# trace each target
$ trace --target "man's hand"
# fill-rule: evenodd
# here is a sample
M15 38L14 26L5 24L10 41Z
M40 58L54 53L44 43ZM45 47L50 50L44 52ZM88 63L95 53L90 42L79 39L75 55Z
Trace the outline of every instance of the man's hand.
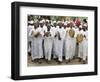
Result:
M57 33L56 35L53 37L57 37Z
M38 33L34 36L37 37L40 35L40 32L36 32Z

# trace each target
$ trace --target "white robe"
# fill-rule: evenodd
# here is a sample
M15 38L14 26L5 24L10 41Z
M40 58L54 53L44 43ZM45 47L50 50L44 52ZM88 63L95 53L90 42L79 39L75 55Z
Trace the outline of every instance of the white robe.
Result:
M79 44L79 48L78 57L83 58L81 59L86 60L86 58L88 54L88 32L87 31L82 33L81 31L82 34L86 36L86 38L84 37L82 42L80 43Z
M27 33L28 41L31 41L31 34L30 34L32 30L33 28L34 30L34 26L29 25L27 29Z
M70 29L70 28L65 29L67 30L67 32L65 42L65 52L64 50L65 54L65 58L66 60L71 59L75 56L76 44L76 38L74 36L73 38L69 36L69 33L68 33ZM75 31L75 29L73 27L72 29Z
M51 35L52 36L47 36L49 37L45 36L44 38L44 42L43 46L44 44L43 48L44 46L44 51L45 59L50 60L51 60L52 49L53 41L53 36L52 38L53 34L51 33L53 33L51 29L49 30L51 31L49 31ZM47 27L45 25L44 30L46 33L47 31Z
M33 35L32 42L32 51L31 49L32 56L32 60L37 59L43 58L43 49L42 45L43 39L43 34L42 29L43 28L39 27L38 28L33 30L34 34L38 32L40 32L41 35L37 36L39 37L34 37Z
M45 24L43 27L44 32L47 32L47 26Z
M53 58L56 58L57 46L56 47L57 43L56 45L57 39L58 38L54 36L57 34L57 27L51 27L50 31L51 29L51 35L53 42L52 50Z
M29 25L27 28L27 51L30 52L31 50L31 39L32 41L31 32L33 28L34 30L34 26Z
M62 61L63 53L63 47L65 35L65 31L63 27L61 28L57 28L57 32L59 32L61 39L61 40L58 39L58 35L57 37L55 45L56 49L55 54L58 59L58 61Z
M50 60L51 60L52 49L53 41L52 37L50 36L46 37L45 35L44 40L44 49L45 59Z

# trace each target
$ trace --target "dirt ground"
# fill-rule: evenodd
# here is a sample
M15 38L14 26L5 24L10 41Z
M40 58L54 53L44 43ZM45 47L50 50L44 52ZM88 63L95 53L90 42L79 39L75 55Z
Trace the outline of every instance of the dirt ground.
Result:
M76 58L67 63L66 62L63 58L63 62L60 64L57 62L57 60L52 59L48 64L47 61L45 59L41 59L41 63L36 62L32 61L31 55L30 57L28 54L28 64L27 65L28 67L33 66L48 66L59 65L72 65L83 64L83 62L81 60L80 62L78 58ZM84 64L87 64L87 60L86 63Z

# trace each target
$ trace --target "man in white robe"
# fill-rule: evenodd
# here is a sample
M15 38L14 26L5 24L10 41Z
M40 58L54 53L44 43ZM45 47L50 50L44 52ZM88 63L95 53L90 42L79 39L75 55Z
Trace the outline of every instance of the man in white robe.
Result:
M57 59L56 55L57 49L57 45L56 47L57 43L56 44L57 40L57 25L56 21L53 21L53 25L50 30L52 39L53 41L52 52L54 60L56 57Z
M72 60L75 55L76 43L76 41L75 34L72 38L69 34L69 30L72 29L74 32L75 30L72 26L71 24L70 27L69 26L66 30L67 34L66 33L67 37L66 35L65 46L65 55L66 63L70 62L71 58Z
M32 38L30 34L31 30L34 29L34 24L33 26L34 22L33 20L32 20L28 22L27 33L27 50L30 55L31 49L31 38Z
M63 47L65 34L64 30L65 31L63 26L62 28L62 23L60 21L59 26L57 29L57 36L56 45L55 45L57 50L56 51L56 56L58 59L58 63L61 64L63 59Z
M38 63L43 63L39 60L42 58L43 58L43 46L42 48L43 36L44 34L42 28L43 30L42 25L38 27L36 26L38 25L34 26L35 28L36 29L32 30L32 37L33 35L32 42L32 51L31 49L32 53L31 51L32 55L32 60L38 59Z
M67 21L65 21L64 24L64 32L65 34L63 46L63 55L65 58L65 55L66 53L65 54L66 46L65 44L66 44L67 32L66 33L67 29Z
M32 58L32 61L39 58L38 53L38 38L37 34L38 34L37 26L34 26L34 29L31 30L30 34L32 37L31 42L32 40L31 47L31 52L32 56L31 54Z
M88 32L85 28L84 32L82 29L79 33L83 34L84 38L83 36L83 40L80 44L79 42L79 48L78 57L81 59L78 61L82 61L84 65L86 63L86 59L88 54Z
M47 25L47 30L44 35L44 50L45 58L47 61L47 63L50 63L51 57L52 52L53 40L51 29L51 26Z
M83 42L84 40L83 51L83 64L85 64L87 59L88 53L88 34L86 30L84 33L84 38Z

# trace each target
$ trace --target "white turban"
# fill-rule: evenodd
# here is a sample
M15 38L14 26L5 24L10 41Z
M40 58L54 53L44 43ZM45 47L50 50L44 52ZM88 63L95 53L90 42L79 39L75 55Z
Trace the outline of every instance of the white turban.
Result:
M39 23L43 23L42 19Z
M82 25L80 25L79 28L82 28Z
M32 20L30 21L28 21L28 23L33 24L35 22Z
M67 25L66 21L65 23L64 21L64 25Z
M46 21L47 22L49 22L48 18Z
M56 23L56 21L53 21L53 23Z
M86 27L87 27L87 24L82 25Z

